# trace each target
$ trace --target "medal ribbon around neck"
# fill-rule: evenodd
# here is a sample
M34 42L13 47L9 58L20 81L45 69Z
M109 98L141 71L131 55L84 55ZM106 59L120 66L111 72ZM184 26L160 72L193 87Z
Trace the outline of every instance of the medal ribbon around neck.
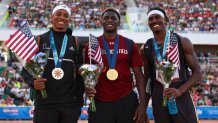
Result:
M154 37L153 39L153 44L155 51L155 53L157 57L158 62L162 62L165 57L166 59L166 52L167 46L169 39L169 34L167 31L165 37L164 41L164 45L162 55L161 57L160 51L157 45L157 41L156 41Z
M103 34L102 38L103 36L103 41L104 47L106 51L107 58L109 67L109 69L107 73L107 76L109 80L116 80L118 77L118 72L114 69L115 67L117 57L118 51L119 40L119 36L117 34L114 45L114 50L112 55L110 54L110 50L107 42Z
M52 71L52 75L54 79L58 80L62 79L64 75L64 71L61 68L61 66L65 53L68 40L68 38L66 34L65 33L64 38L63 40L61 49L59 57L58 56L57 50L55 44L53 32L51 31L49 36L50 40L50 46L51 46L54 59L55 67Z
M65 53L68 40L68 38L66 34L65 33L64 37L60 53L59 57L58 55L54 39L54 36L52 30L50 33L50 44L51 46L54 59L55 66L56 68L60 68L62 63L62 61L64 57Z

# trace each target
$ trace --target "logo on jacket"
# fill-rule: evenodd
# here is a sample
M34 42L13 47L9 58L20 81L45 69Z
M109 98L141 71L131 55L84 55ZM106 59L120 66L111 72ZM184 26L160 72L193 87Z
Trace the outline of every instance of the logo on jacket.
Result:
M74 47L72 45L69 49L69 50L74 51L75 51Z

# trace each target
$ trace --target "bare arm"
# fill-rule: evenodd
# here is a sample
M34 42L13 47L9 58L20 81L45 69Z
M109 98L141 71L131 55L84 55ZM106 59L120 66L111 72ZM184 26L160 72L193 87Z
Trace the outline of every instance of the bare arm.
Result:
M188 66L192 71L192 73L190 77L188 78L187 82L182 85L179 89L179 90L181 93L181 94L188 90L190 88L198 82L202 77L202 75L199 63L198 62L196 55L194 51L193 46L189 39L182 37L181 38L181 42L184 50L185 58L186 62Z
M136 85L139 95L140 101L140 105L142 103L144 106L145 102L145 94L144 93L145 89L145 85L143 79L144 81L144 76L140 67L134 67L133 70L136 80Z
M139 104L135 112L135 115L133 119L136 120L136 123L144 123L146 110L145 103L145 95L144 91L145 93L144 77L144 76L140 67L134 67L133 70L135 77L136 81L136 85L139 95Z
M198 63L197 58L194 51L193 46L189 39L182 37L181 36L181 41L184 52L185 58L186 61L185 61L190 69L192 70L192 74L191 75L186 82L177 89L175 88L169 88L164 90L163 95L164 96L168 95L170 96L174 96L174 98L176 98L180 96L185 92L188 90L194 85L201 79L202 75L199 64Z

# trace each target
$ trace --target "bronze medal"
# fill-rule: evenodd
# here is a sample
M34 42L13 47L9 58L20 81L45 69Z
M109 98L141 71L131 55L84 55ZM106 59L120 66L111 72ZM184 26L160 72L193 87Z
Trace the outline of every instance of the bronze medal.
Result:
M62 79L64 75L64 71L60 68L54 68L52 71L52 75L54 79L58 80Z
M109 69L106 74L106 75L109 80L113 80L112 81L117 79L118 78L118 74L117 70L113 69Z

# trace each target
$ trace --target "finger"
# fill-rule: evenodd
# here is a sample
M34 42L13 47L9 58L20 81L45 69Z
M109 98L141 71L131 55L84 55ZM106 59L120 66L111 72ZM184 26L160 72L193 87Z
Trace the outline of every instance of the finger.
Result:
M137 112L135 112L133 119L134 120L136 120L137 114Z
M36 90L40 90L45 89L45 86L43 85L37 85L34 87Z
M47 80L48 79L42 78L41 81L46 82Z
M37 90L41 90L45 88L45 86L44 82L35 82L34 84L34 88Z

